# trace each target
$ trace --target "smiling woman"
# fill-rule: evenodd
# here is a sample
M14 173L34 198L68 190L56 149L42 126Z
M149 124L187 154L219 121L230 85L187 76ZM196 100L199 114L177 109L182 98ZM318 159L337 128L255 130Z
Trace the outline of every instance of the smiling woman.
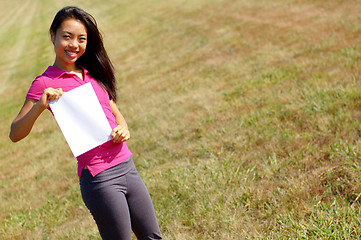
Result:
M102 239L132 239L132 230L139 239L161 239L160 231L151 199L147 189L133 163L132 154L128 148L126 142L130 137L127 123L116 105L115 77L112 64L105 50L100 32L93 17L81 9L74 7L65 7L58 12L54 19L50 29L51 39L53 43L56 56L53 66L49 66L45 72L34 80L29 90L24 104L20 112L11 125L10 139L16 142L26 137L30 132L35 122L44 110L49 108L49 103L62 97L63 93L88 83L92 86L112 130L109 141L78 156L78 174L82 197L97 225Z

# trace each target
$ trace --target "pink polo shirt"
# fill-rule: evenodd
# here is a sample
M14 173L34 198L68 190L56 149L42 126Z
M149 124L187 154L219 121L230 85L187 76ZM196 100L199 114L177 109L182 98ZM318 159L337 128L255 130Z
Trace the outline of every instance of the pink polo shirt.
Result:
M50 65L43 74L35 78L26 96L28 98L39 100L44 90L45 89L50 87L55 88L61 88L65 92L69 91L86 83L90 82L97 96L101 106L112 128L116 127L117 125L116 121L109 104L110 99L106 90L100 86L96 80L90 75L86 69L84 69L84 80L81 80L77 75L66 72ZM78 165L78 176L81 176L82 169L86 166L92 175L92 177L103 171L119 164L129 158L132 154L128 148L126 142L118 143L114 143L113 141L109 141L77 157Z

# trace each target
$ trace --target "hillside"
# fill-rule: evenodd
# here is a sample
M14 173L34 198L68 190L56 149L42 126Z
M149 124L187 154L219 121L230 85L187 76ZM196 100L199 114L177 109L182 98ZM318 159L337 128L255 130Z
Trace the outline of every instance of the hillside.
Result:
M81 199L76 172L76 163L55 121L48 111L42 115L27 138L15 144L8 139L10 124L22 106L27 91L33 79L54 62L54 55L48 29L56 12L63 6L76 5L91 13L97 20L104 37L105 45L117 71L119 101L118 106L128 122L132 138L128 143L137 167L152 196L164 239L356 239L361 237L360 206L361 186L360 167L361 153L360 128L361 114L360 67L361 1L283 0L265 1L240 0L108 1L72 1L17 0L4 2L0 10L0 73L1 150L0 155L0 239L100 239L95 225Z

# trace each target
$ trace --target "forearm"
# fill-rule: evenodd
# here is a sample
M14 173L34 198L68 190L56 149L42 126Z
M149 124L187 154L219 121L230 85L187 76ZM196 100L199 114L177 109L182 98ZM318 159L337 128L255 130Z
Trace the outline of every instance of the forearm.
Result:
M115 115L116 121L116 123L121 126L127 129L128 129L128 126L122 114L120 112L119 115L118 113L116 117Z
M116 104L111 100L110 102L110 106L112 110L112 112L115 118L117 124L127 129L128 129L128 126L126 122L124 117L123 116L120 112Z
M115 143L118 143L126 141L130 139L130 134L128 128L128 126L123 116L120 112L116 104L111 99L110 102L110 106L112 110L113 115L114 115L117 125L115 128L113 128L111 135L111 137Z
M36 120L39 116L45 109L49 107L49 102L54 101L58 99L62 96L63 92L61 88L55 89L51 88L46 88L38 101L30 98L26 98L25 102L17 117L14 120L11 125L11 128L9 136L12 141L16 142L26 137L30 132Z
M44 110L45 109L38 105L40 104L34 104L31 108L26 114L22 116L19 114L17 118L16 117L11 126L10 132L9 136L12 141L15 142L19 141L27 136L30 132L36 120L39 116Z

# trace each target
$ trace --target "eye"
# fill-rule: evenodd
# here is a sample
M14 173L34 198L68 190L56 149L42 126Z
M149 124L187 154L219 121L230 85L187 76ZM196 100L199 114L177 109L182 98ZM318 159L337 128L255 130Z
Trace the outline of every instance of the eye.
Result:
M66 39L70 39L70 35L63 35L63 38Z
M82 42L85 42L87 39L84 37L83 37L79 39L81 43Z

